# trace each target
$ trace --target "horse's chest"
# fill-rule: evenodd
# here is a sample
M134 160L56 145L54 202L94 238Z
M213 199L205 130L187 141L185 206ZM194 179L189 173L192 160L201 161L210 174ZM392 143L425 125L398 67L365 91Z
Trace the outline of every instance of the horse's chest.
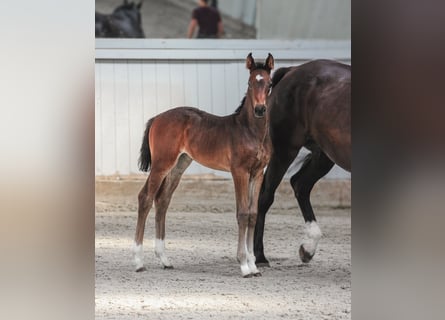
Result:
M247 165L253 170L263 169L267 164L270 158L270 149L265 145L261 144L259 145L251 146L248 151L244 160L246 165Z
M257 150L256 155L256 160L258 163L266 165L269 160L270 156L270 154L269 150L266 146L262 145L260 145Z

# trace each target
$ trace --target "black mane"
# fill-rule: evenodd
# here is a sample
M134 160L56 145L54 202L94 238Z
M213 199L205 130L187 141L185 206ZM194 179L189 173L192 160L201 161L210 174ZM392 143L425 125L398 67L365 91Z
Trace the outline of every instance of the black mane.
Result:
M241 101L240 105L239 106L235 111L234 114L238 114L240 113L242 108L243 108L245 101L247 97L246 94Z
M280 68L274 72L272 79L272 88L276 86L279 81L284 77L286 73L290 71L293 68L291 67L282 67L284 68Z

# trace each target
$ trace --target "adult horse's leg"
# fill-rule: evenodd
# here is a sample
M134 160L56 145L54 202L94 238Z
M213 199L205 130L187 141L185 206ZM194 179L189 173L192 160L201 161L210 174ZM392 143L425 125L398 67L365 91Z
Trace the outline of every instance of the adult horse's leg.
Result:
M300 259L306 263L310 261L314 255L319 241L322 235L321 231L316 222L316 220L310 201L310 194L313 187L316 182L330 171L334 164L321 150L317 148L310 154L306 157L302 166L296 174L292 176L290 181L304 218L306 225L305 237L300 247L299 251Z
M257 265L262 265L269 266L269 263L264 254L263 239L265 216L274 200L274 195L276 190L288 168L296 156L299 150L299 148L282 156L278 157L277 154L273 154L266 170L259 193L257 221L256 222L254 238L254 251Z
M159 172L152 168L152 169L146 182L140 192L138 196L138 215L135 238L135 244L133 249L134 255L134 261L136 268L136 272L144 271L146 270L143 264L143 248L142 246L145 228L145 225L148 214L153 204L154 196L158 191L166 175L165 173Z
M161 261L164 268L173 268L173 267L165 253L165 225L166 213L171 200L171 198L179 183L183 173L188 167L191 164L192 160L188 155L182 153L174 169L168 174L155 197L155 211L156 209L155 224L156 233L155 242L155 254Z
M251 277L252 275L251 271L248 264L247 255L246 235L249 221L249 173L241 170L232 171L233 180L234 180L236 199L236 204L238 228L238 236L237 259L240 264L241 272L243 277Z

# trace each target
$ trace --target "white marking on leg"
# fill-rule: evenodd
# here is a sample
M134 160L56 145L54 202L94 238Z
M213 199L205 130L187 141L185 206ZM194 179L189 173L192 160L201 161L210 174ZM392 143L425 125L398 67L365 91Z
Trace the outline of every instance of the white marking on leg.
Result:
M247 255L247 263L250 270L250 273L254 274L258 274L260 273L255 263L256 260L255 255L249 252Z
M136 269L137 270L143 267L143 248L142 244L137 245L135 241L133 248L134 260L134 262Z
M311 256L314 255L319 241L321 239L322 235L321 231L318 225L315 221L310 221L312 222L306 222L305 227L306 231L304 232L306 233L302 244L306 252L308 252Z
M253 245L253 243L254 227L249 227L247 231L246 244L246 251L247 263L249 267L250 271L251 274L256 275L260 274L259 270L257 268L256 263L255 265L256 258L253 252L254 243Z
M246 263L242 263L244 264L240 264L241 272L243 277L248 275L252 273L251 272L248 264Z
M157 257L161 260L161 263L163 266L168 268L172 266L167 257L165 253L165 244L164 240L159 239L155 239L155 253Z
M260 82L263 78L264 80L263 75L262 77L259 73L257 76L256 74L256 78L257 82Z

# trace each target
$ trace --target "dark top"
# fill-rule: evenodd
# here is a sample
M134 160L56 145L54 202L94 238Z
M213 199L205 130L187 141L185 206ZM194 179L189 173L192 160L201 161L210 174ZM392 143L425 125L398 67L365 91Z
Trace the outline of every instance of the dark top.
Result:
M199 28L198 34L198 38L213 38L217 36L218 28L218 22L222 20L218 11L218 10L212 7L199 7L194 9L192 13L192 18L197 20Z

